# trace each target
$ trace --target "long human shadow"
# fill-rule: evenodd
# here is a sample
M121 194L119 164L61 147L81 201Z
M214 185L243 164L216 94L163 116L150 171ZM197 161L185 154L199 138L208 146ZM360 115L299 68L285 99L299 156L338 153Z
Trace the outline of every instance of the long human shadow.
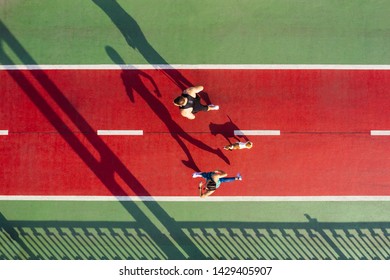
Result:
M114 196L127 196L127 191L115 180L115 172L137 196L150 196L149 192L127 168L109 147L100 138L92 127L74 107L59 88L48 76L43 70L27 70L40 86L36 87L26 76L24 71L16 70L7 70L8 73L53 127L58 131L60 135L96 176ZM128 204L121 202L123 207L140 223L149 235L170 259L185 259L185 254L194 259L201 259L203 255L188 238L159 204L152 200L147 202L143 202L146 207L167 230L168 234L160 230L144 212L135 204ZM0 19L0 63L4 65L14 65L13 61L4 50L5 43L25 65L38 65L38 64L5 25ZM84 144L54 110L50 104L40 92L40 87L44 89L57 106L61 109L83 134L88 141L97 152L98 157Z
M234 130L240 130L238 126L234 123L230 117L231 116L227 116L228 120L228 121L222 124L218 124L210 122L209 127L211 134L215 136L218 135L222 135L226 140L229 144L233 144L232 140L235 142L240 140L241 139L234 134ZM249 141L248 137L244 135L242 136L241 136L245 141Z
M181 161L188 167L191 168L195 171L200 171L193 158L190 151L182 139L186 140L193 145L208 152L212 153L218 156L227 163L231 163L219 148L215 149L193 137L186 132L173 120L169 111L163 103L155 96L160 94L157 86L150 75L140 70L128 70L124 69L120 74L128 96L131 102L136 103L134 93L137 93L146 103L152 110L158 119L160 119L165 125L169 131L171 136L173 137L188 157L188 160ZM106 49L107 53L114 63L120 65L124 64L124 61L120 55L111 47L107 46ZM141 78L144 77L151 81L155 88L156 95L149 90L147 88Z
M103 10L118 29L121 32L127 43L132 48L138 50L148 63L153 65L158 69L160 69L182 90L194 85L188 80L178 71L172 67L170 67L168 62L158 53L148 41L135 19L131 16L114 0L92 0L95 4ZM157 18L155 22L159 22Z

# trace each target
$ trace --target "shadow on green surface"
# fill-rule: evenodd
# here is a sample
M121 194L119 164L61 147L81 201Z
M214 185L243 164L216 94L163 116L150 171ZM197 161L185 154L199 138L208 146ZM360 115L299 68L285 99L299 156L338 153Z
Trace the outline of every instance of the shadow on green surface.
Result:
M131 70L131 71L123 69L120 74L127 95L132 103L136 103L134 96L136 94L143 99L156 115L157 119L161 121L165 125L169 132L169 134L177 143L181 148L187 157L187 160L182 160L183 164L194 171L199 172L200 170L195 161L190 150L184 140L194 147L203 150L220 158L228 164L231 164L229 160L220 149L216 148L216 149L195 138L188 133L173 119L169 110L159 98L160 96L157 85L154 84L156 88L155 93L149 90L145 85L142 79L145 78L149 79L153 83L154 83L153 78L143 71L139 70ZM122 57L118 54L116 50L109 46L106 46L106 52L115 64L119 65L123 65L124 61ZM173 109L177 109L174 105ZM171 70L167 70L169 73Z
M307 216L309 222L176 222L176 224L197 249L202 252L201 257L183 257L179 259L287 260L390 260L390 222L342 223L325 223L319 222ZM0 242L0 259L12 260L17 259L89 259L98 260L113 259L122 260L126 259L141 260L165 260L170 258L160 246L147 228L147 223L139 220L135 222L51 221L7 221L4 216L0 215L1 221ZM179 244L182 240L176 239Z
M180 72L172 67L169 67L169 63L157 52L149 42L138 24L133 17L129 14L119 5L117 1L107 0L92 0L110 19L115 26L116 26L123 36L129 47L138 50L148 63L157 67L156 69L160 69L182 90L194 85L190 81L185 78ZM166 72L166 67L171 68ZM164 66L163 70L159 65Z
M135 203L121 202L122 207L134 218L136 222L114 222L38 221L10 221L0 214L1 231L0 236L0 258L5 259L390 259L389 236L390 223L321 223L308 216L309 223L256 223L228 222L178 222L171 218L156 201L142 203L151 214L162 226L157 227L154 221ZM127 193L115 179L115 173L139 196L148 195L147 190L96 134L94 130L72 105L58 86L42 70L6 70L15 82L25 93L74 151L113 195L124 197ZM11 57L7 55L4 49L4 43L26 64L38 64L0 20L0 63L13 65ZM91 153L89 148L78 138L49 104L54 102L83 134L97 153ZM150 57L145 53L153 51L145 44L143 35L139 34L132 42L150 63L156 63L157 55ZM124 21L133 20L129 15L123 14ZM116 8L111 7L107 14L112 15ZM42 89L51 97L45 98ZM181 77L170 76L180 82ZM28 71L29 77L24 74ZM30 79L35 79L33 84Z
M95 130L74 107L61 90L50 78L45 71L39 69L27 70L10 69L6 70L10 76L58 133L110 192L114 196L127 196L127 192L115 178L116 173L137 196L150 196L148 191L97 134ZM187 256L195 258L203 258L202 254L177 226L175 222L160 206L157 202L146 203L147 208L166 229L168 234L162 231L155 224L136 204L122 204L125 210L144 225L143 229L147 231L148 235L170 259L181 259ZM5 43L25 65L39 65L29 54L4 24L0 20L0 63L4 65L14 65L13 61L6 52L4 47ZM50 103L54 102L71 121L83 135L90 144L86 144L79 137L57 113ZM30 77L27 77L26 72L33 78L38 86L31 82ZM91 152L88 146L93 147L96 152Z

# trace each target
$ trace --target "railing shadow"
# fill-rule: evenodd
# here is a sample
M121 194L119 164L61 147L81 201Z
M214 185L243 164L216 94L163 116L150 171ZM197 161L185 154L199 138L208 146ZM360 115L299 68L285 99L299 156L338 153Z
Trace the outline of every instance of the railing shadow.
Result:
M114 196L126 196L127 192L115 179L116 173L137 196L151 196L147 190L102 140L95 131L69 101L60 89L43 70L26 70L36 81L40 87L35 86L26 76L25 71L15 70L7 70L8 74L23 91L47 120L57 130L59 134ZM147 208L157 219L161 224L164 230L156 226L143 211L135 204L122 204L125 209L140 223L147 232L149 237L152 238L169 259L181 259L185 257L202 258L201 253L181 230L172 219L160 206L157 202L147 203ZM6 44L25 65L38 65L4 24L0 20L0 63L4 65L14 65L13 60L5 53L4 44ZM79 130L95 150L98 155L93 154L55 111L45 98L42 89L49 95L51 100L59 107ZM182 244L178 245L175 240L181 240Z
M307 222L220 222L216 221L204 222L176 222L178 227L202 254L194 259L233 260L390 260L390 222L323 223L310 218ZM144 227L139 221L131 222L89 221L82 222L76 221L7 221L5 217L0 214L1 223L0 238L0 259L12 260L17 259L91 259L96 260L113 259L122 260L126 259L141 260L165 260L170 258L151 235L149 230Z

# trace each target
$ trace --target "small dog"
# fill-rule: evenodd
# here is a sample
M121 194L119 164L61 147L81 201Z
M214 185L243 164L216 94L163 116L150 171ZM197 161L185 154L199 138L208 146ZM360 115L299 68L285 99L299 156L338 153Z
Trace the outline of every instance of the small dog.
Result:
M251 149L253 147L253 143L249 141L248 141L244 143L242 142L238 142L228 145L223 148L226 150L230 150L230 151L234 150L245 149Z

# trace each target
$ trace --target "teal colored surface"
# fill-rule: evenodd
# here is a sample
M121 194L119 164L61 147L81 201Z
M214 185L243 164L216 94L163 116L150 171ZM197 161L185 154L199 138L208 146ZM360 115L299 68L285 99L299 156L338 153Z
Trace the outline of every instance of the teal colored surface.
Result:
M390 64L390 38L389 34L390 18L390 2L381 0L366 1L310 0L291 1L287 0L185 0L141 0L74 0L62 1L42 0L38 1L20 0L2 0L0 6L0 17L8 29L20 42L38 64L113 64L105 50L105 46L110 46L117 50L129 64L317 64ZM13 48L2 41L1 47L12 57ZM15 58L14 63L19 64L24 62Z

